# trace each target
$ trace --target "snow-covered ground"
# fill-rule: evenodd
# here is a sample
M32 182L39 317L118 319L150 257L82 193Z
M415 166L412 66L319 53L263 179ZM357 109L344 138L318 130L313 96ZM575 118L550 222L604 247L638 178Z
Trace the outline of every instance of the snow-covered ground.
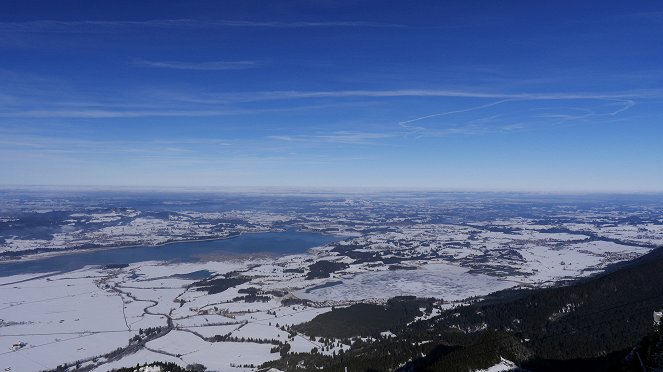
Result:
M229 370L232 366L253 365L257 366L269 360L275 359L274 354L270 353L270 350L273 345L267 344L261 344L250 342L208 342L189 332L179 331L176 330L163 337L147 343L147 348L154 351L175 354L176 358L180 359L179 364L184 365L195 363L200 363L206 366L211 370Z
M460 263L446 258L407 261L407 269L393 268L377 263L356 262L328 249L318 249L310 253L272 258L237 258L233 260L186 263L141 262L122 268L106 269L91 267L67 273L43 275L18 275L0 280L0 348L0 368L9 368L13 371L36 371L55 367L64 363L94 366L96 371L157 361L172 361L181 364L200 363L214 370L250 369L280 356L273 349L282 343L290 344L292 352L308 352L323 345L303 335L289 332L291 326L306 322L336 306L366 301L379 302L398 295L442 298L448 303L462 304L464 299L527 283L540 283L558 278L582 274L584 269L601 267L615 255L624 258L633 254L633 247L610 242L565 239L569 246L554 248L527 242L519 248L524 264L538 268L533 275L490 275L476 272ZM235 277L247 278L245 282L213 294L191 285L197 281L186 275L206 270L212 278ZM315 262L333 260L347 263L348 267L331 273L328 278L307 278L308 266ZM281 301L287 298L312 300L312 304L283 305ZM247 291L257 291L264 301L244 302ZM329 354L347 346L335 342L335 347L321 352ZM156 329L151 339L146 339L143 331L149 328ZM10 350L16 342L24 342L26 346L14 351ZM121 353L112 357L106 354L119 348ZM379 239L373 236L372 240L382 247ZM363 251L372 252L369 244Z
M77 271L44 277L40 275L20 275L4 278L0 287L0 368L15 371L36 371L53 368L61 364L91 366L98 371L156 361L169 361L184 365L198 362L218 371L250 369L280 356L271 350L280 343L290 343L292 352L307 352L322 345L302 335L288 333L285 328L308 321L331 308L300 305L283 306L278 296L271 295L268 302L244 302L233 298L243 295L238 289L259 286L263 283L271 283L268 287L295 290L307 285L302 278L283 273L282 267L304 258L298 255L276 261L261 259L197 263L169 264L158 262L144 262L117 269L105 269L90 267ZM254 276L250 282L212 295L189 286L197 280L185 279L186 274L206 269L213 275L243 272ZM131 345L136 345L135 337L145 337L143 331L153 327L163 334L146 342L144 347L131 349ZM127 351L113 357L106 354L117 349L128 347ZM25 343L24 347L12 351L15 343ZM324 352L331 353L345 347L340 345ZM214 336L228 338L215 341Z
M47 277L19 283L0 286L0 367L5 368L11 367L13 371L35 371L54 367L65 362L71 362L106 353L116 348L126 346L128 339L133 336L125 321L122 298L101 288L99 284L103 274L95 270L86 270ZM12 343L25 342L26 346L16 351L10 351Z
M111 247L141 245L158 245L170 242L223 238L240 233L255 232L264 232L272 230L272 224L289 220L290 217L266 212L260 213L250 213L246 211L234 211L222 213L206 213L192 212L170 213L166 216L145 214L133 209L125 209L106 212L81 212L69 214L67 219L61 220L59 227L53 230L50 238L35 238L30 235L24 236L8 234L0 237L0 253L7 252L24 252L36 249L62 249L77 248L93 245L100 247ZM5 223L10 229L17 222L6 217L1 223Z
M516 364L506 359L502 358L500 362L486 369L477 370L474 372L505 372L514 370L517 367Z
M64 363L88 366L98 372L161 360L181 364L200 363L212 370L229 371L246 370L279 357L278 346L288 342L291 352L309 352L313 347L328 355L346 347L335 341L330 349L322 350L320 343L290 329L294 325L306 322L334 307L369 301L379 303L398 295L441 298L445 302L424 318L439 314L440 309L463 305L469 298L516 286L539 286L594 273L612 263L632 259L663 243L663 219L658 208L553 206L544 203L518 217L507 208L503 216L487 209L483 201L449 201L437 206L425 199L406 202L394 199L347 198L317 200L291 209L279 207L279 212L261 210L187 211L151 213L132 208L73 208L51 227L53 233L34 236L21 232L21 217L0 216L5 235L0 236L0 255L6 258L36 248L73 248L93 244L103 247L137 244L157 245L169 241L205 239L246 232L280 231L287 229L324 232L341 236L338 241L303 254L275 257L237 257L190 263L140 262L121 268L104 269L93 266L67 273L22 274L0 278L0 370L31 371L51 369ZM15 201L16 208L46 215L62 212L67 203L46 200L34 205L27 201ZM207 272L212 280L239 279L218 293L208 293L190 274ZM512 362L504 360L485 371L502 371L514 367ZM312 266L323 261L333 268L313 274Z

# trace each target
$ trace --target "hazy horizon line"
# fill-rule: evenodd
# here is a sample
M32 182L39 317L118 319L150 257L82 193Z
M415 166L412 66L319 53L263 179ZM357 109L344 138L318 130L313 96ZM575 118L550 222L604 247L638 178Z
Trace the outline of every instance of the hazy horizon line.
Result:
M365 192L388 193L414 192L433 193L466 194L507 194L572 195L663 195L663 190L532 190L476 188L460 188L423 186L419 187L407 186L285 186L281 185L261 186L250 185L220 186L201 186L171 185L167 186L147 185L74 185L54 184L50 185L26 184L0 184L0 190L22 190L35 191L39 190L62 191L94 191L103 192L124 191L128 192L137 191L169 191L211 193L256 193L264 191L276 191L290 193L302 192L347 193L360 193Z

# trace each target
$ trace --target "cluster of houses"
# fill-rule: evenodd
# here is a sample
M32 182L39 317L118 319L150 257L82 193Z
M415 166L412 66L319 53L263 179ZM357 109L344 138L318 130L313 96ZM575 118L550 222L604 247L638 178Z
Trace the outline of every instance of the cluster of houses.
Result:
M13 351L16 351L28 345L27 344L27 343L21 341L17 341L19 342L14 343L10 349Z

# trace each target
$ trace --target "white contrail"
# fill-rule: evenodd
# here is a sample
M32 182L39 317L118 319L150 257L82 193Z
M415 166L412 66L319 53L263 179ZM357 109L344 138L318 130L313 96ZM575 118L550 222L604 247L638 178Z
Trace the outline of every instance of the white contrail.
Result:
M433 114L428 115L409 120L399 122L398 124L403 127L408 128L412 128L406 124L430 118L435 117L445 116L454 114L468 112L485 108L498 105L507 102L516 100L514 99L505 99L499 101L493 102L486 104L465 109L450 111L441 113Z
M624 106L613 112L609 113L610 116L614 116L629 109L635 105L635 101L631 100L616 100L624 104Z

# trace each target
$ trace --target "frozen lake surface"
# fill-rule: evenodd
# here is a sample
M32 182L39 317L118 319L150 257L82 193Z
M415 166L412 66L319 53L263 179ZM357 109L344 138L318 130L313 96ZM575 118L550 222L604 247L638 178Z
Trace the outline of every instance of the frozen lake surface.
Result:
M448 301L455 301L474 296L481 296L491 292L508 288L514 286L514 283L491 276L480 274L470 274L467 269L453 265L443 264L428 264L417 270L405 270L369 272L361 273L340 281L331 282L327 285L323 285L296 292L296 296L314 301L359 301L367 299L374 299L387 298L406 295L441 298Z

